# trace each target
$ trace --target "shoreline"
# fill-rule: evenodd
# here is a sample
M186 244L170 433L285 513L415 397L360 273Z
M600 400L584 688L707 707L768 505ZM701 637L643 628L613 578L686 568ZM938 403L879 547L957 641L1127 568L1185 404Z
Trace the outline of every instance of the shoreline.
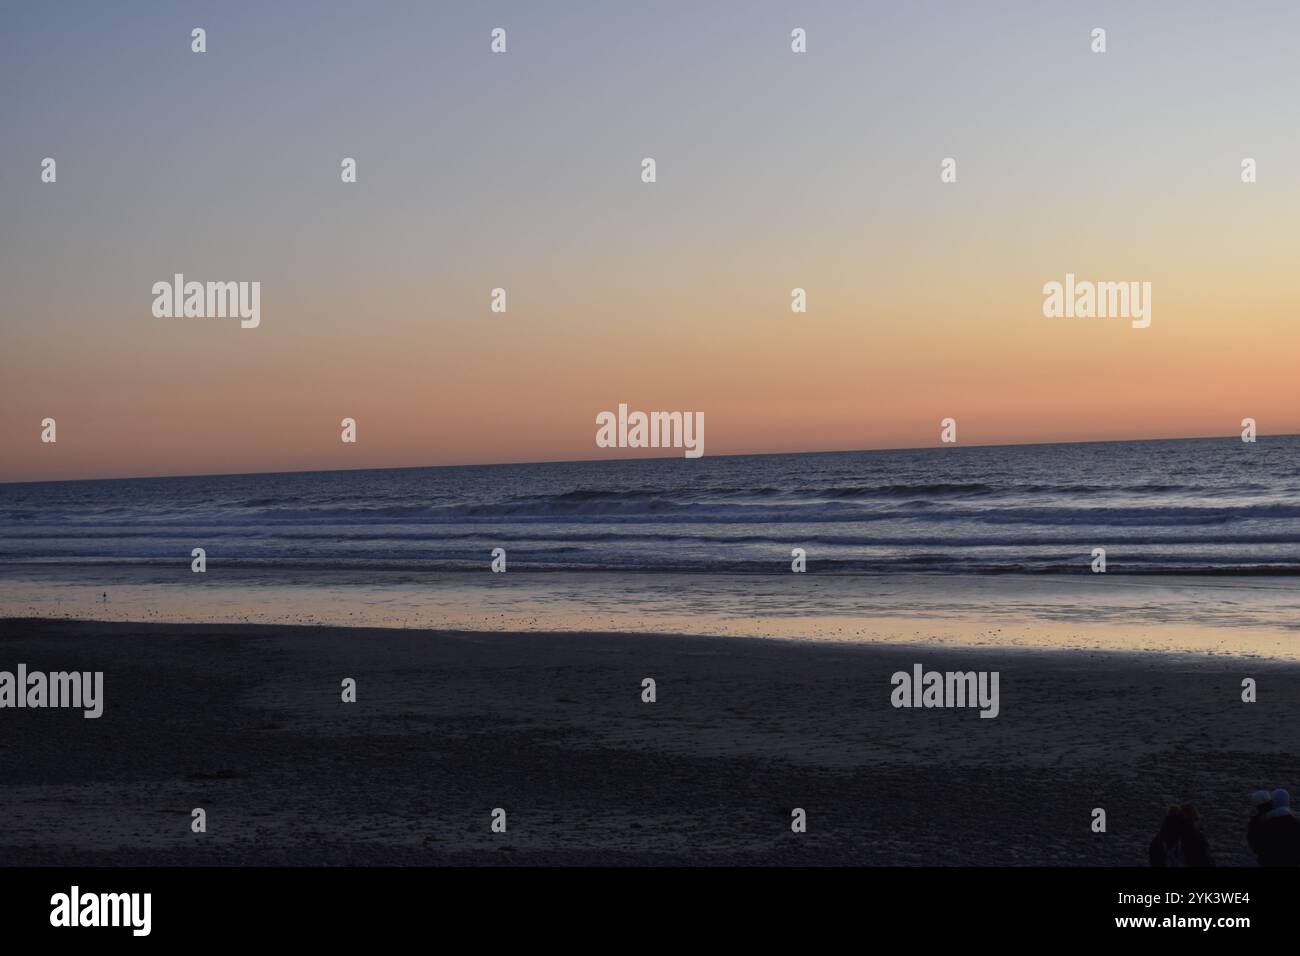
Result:
M216 568L197 576L185 565L164 576L117 574L110 577L0 574L0 616L163 623L358 626L449 631L571 633L666 633L947 646L1009 646L1203 653L1300 661L1300 594L1288 579L1260 578L1143 580L1106 575L1039 576L905 575L854 578L841 575L640 575L618 572L470 574L369 579L335 571L306 575L282 571L249 578Z
M654 633L481 632L276 625L143 624L0 619L0 666L104 671L104 715L93 721L71 712L0 710L7 732L1 746L0 865L486 865L490 864L1140 866L1168 802L1196 803L1218 865L1254 865L1244 838L1247 793L1263 785L1300 789L1290 722L1300 695L1300 662L1143 652L758 639ZM986 721L973 709L893 708L890 675L918 664L940 670L987 669L1001 672L1001 713ZM1259 682L1258 703L1239 700L1244 675ZM507 809L507 833L490 833L490 811ZM193 807L207 810L208 832L189 832ZM807 833L791 833L790 811L807 810ZM357 681L357 703L340 702L340 681ZM1107 833L1090 831L1095 806L1107 810ZM656 679L657 701L641 702L643 678Z
M875 640L864 642L846 637L805 638L797 635L721 634L691 631L616 631L608 629L534 630L525 631L389 625L222 621L216 622L102 619L70 617L0 616L0 649L6 627L25 628L52 625L79 627L94 632L116 629L133 632L147 631L152 636L165 636L156 632L191 633L198 636L220 635L253 639L296 635L305 638L309 632L325 632L376 638L400 635L417 635L437 639L495 637L540 640L548 638L653 641L721 641L726 647L735 641L751 641L795 647L819 647L825 649L863 648L897 653L901 652L985 655L993 654L1053 657L1094 655L1127 662L1162 661L1221 666L1226 659L1256 665L1300 670L1300 660L1263 655L1208 652L1188 649L1059 646L1028 644L941 644L923 640Z

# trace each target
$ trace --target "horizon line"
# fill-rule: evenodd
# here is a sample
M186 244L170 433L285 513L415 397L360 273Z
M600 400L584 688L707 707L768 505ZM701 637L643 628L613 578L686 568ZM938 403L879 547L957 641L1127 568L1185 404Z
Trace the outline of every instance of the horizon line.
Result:
M161 475L131 475L91 478L71 478L0 481L0 487L30 484L55 484L106 481L134 481L322 474L377 471L515 467L549 465L684 460L681 455L608 458L554 459L520 462L486 462L436 465L401 465L353 468L315 468L279 471L165 474ZM1064 445L1122 444L1174 441L1228 440L1226 435L1197 435L1154 438L1092 439L1077 441L991 442L981 444L942 444L921 446L738 453L704 456L708 458L744 458L801 455L858 454L876 454L944 449L958 449L1041 447ZM1300 437L1300 433L1285 433L1266 437L1279 438Z

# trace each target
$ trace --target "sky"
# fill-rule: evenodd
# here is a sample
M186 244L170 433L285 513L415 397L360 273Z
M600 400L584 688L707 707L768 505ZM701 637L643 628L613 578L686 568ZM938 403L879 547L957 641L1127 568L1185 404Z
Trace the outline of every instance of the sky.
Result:
M1300 129L1293 120L1300 83L1300 5L890 2L223 3L6 4L0 43L0 481L633 457L642 451L596 448L596 414L618 408L704 412L707 455L938 445L941 418L955 417L963 445L1233 435L1253 416L1262 435L1300 432L1300 229ZM260 327L228 319L154 317L152 286L179 273L198 281L260 281ZM1152 283L1152 321L1044 318L1042 285L1065 278ZM807 289L808 312L791 313L792 288ZM507 30L507 53L489 51L492 28ZM190 52L192 28L207 30L207 53ZM357 183L340 181L342 158L357 159ZM357 443L340 442L342 418L357 420ZM1258 182L1241 183L1242 158L1257 160ZM793 28L807 30L807 54L790 52ZM957 182L939 181L944 157L957 159ZM490 312L491 289L506 289L507 312ZM657 160L657 182L641 182L642 158ZM1093 28L1107 29L1107 52L1091 52ZM57 420L57 443L40 441L44 418ZM57 160L57 182L41 182L43 158Z

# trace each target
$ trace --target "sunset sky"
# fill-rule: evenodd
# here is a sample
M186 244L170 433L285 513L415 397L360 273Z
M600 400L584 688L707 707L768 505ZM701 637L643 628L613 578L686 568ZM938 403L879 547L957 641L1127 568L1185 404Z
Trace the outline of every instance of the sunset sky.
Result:
M1300 431L1300 130L1295 121L1300 10L1294 3L1223 4L862 3L563 3L33 4L3 12L0 58L0 481L628 457L594 445L596 413L619 407L705 412L706 455L938 445L940 418L957 418L961 444L1234 435L1249 415L1265 435ZM1082 279L1152 282L1152 327L1134 330L1125 319L1044 319L1042 286L1070 272ZM154 318L151 286L180 272L188 279L261 281L261 327L244 331L236 319ZM339 442L341 418L358 420L359 444ZM490 29L508 30L508 53L489 53ZM958 183L939 183L940 160L957 158ZM808 54L790 53L791 28L808 30ZM807 289L808 314L790 313L791 288ZM342 157L357 158L358 184L340 182ZM208 53L190 53L192 27L207 28ZM42 418L58 420L58 444L40 443ZM492 288L508 290L508 313L489 312ZM1242 157L1257 159L1259 182L1240 182ZM1108 30L1108 53L1089 51L1092 28ZM640 163L655 157L659 182L641 183ZM41 183L40 163L57 159L58 183Z

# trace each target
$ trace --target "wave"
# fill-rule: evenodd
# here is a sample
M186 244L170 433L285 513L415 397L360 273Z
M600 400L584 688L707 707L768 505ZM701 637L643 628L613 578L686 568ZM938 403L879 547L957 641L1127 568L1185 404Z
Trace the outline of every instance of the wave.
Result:
M481 554L474 557L296 559L223 557L219 567L223 575L253 574L250 584L261 578L270 585L280 573L363 572L379 575L366 579L373 584L389 583L386 574L453 573L483 574L487 565ZM966 561L954 556L931 554L891 560L809 558L809 574L963 573L985 575L1091 575L1087 561L1058 559L1038 562L1022 560ZM661 573L789 575L787 560L664 560L653 563L605 556L597 560L559 560L553 556L512 553L511 573L609 573L614 572ZM1210 562L1191 557L1175 563L1131 558L1107 568L1109 577L1142 576L1236 575L1251 576L1300 576L1300 556L1274 561ZM188 564L155 557L66 558L62 559L0 559L0 572L18 572L42 569L133 569L155 573L160 580L176 583L190 575Z
M209 542L277 542L308 545L327 543L365 545L475 541L494 542L505 534L514 543L636 544L641 543L713 545L722 547L749 544L786 545L792 535L744 531L730 534L712 533L694 529L654 531L588 531L565 527L548 530L528 530L481 527L470 530L431 529L426 531L359 528L353 526L283 528L274 533L256 534L236 527L186 527L184 536L172 528L165 537L153 530L136 531L33 529L17 533L0 531L0 556L50 542L89 543L124 541L154 543L194 539ZM959 549L1025 547L1092 547L1097 539L1095 534L1064 535L1059 529L1040 529L1027 533L1011 535L945 533L941 535L828 533L820 530L797 532L799 544L832 547L941 547ZM1213 534L1167 533L1156 536L1110 528L1105 535L1107 545L1214 546L1243 545L1300 545L1300 526L1288 532L1221 532Z
M1232 506L1138 506L1108 505L1028 507L1014 506L972 508L926 501L902 501L889 506L863 507L844 501L793 501L779 505L768 504L677 501L663 497L633 499L586 497L563 499L557 498L501 504L405 505L271 509L252 515L204 511L172 518L136 514L118 521L51 521L47 514L41 524L27 521L0 523L0 535L11 536L41 528L43 534L108 528L124 536L138 534L141 524L160 530L203 527L224 528L260 528L268 526L345 527L361 524L425 524L547 521L577 523L616 520L627 523L742 523L760 524L873 523L885 521L1034 526L1042 528L1080 526L1124 528L1134 526L1225 525L1244 520L1300 520L1300 503L1243 504Z

